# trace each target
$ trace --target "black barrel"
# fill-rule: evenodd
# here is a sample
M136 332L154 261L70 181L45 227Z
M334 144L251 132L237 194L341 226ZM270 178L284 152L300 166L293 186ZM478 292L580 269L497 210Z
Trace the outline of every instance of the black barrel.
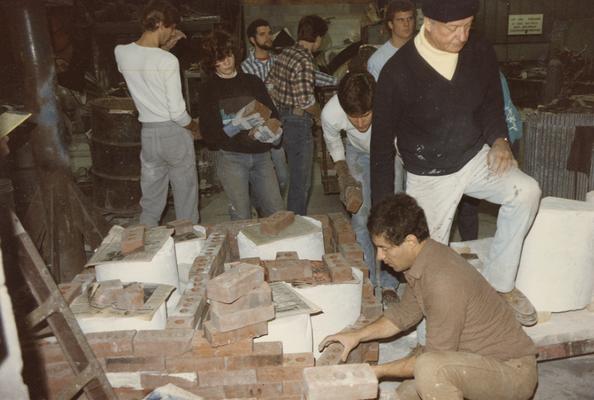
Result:
M140 177L141 126L138 120L138 113L131 98L101 98L91 102L92 130L90 143L92 163L91 175L93 183L93 202L95 206L107 212L118 214L133 214L140 211L139 202L141 196Z

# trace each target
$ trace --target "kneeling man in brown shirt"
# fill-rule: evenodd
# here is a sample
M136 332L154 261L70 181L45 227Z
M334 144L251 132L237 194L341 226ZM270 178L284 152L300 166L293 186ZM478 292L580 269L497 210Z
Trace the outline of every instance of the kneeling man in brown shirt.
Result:
M443 400L468 398L474 400L502 399L511 400L530 399L537 384L536 348L515 318L513 311L476 269L450 248L429 238L429 232L424 212L413 198L405 194L398 194L386 199L371 210L368 226L373 241L377 249L377 257L397 272L403 272L408 284L403 299L386 310L381 318L360 330L328 336L320 345L320 350L333 341L344 345L343 360L361 342L392 337L416 325L425 317L427 322L427 336L426 345L422 353L373 367L378 378L415 378L402 383L396 390L400 400L419 399L436 399Z

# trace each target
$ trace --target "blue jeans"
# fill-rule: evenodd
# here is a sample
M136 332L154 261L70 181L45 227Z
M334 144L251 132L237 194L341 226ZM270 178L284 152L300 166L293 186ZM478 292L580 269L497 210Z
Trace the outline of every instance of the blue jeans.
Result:
M279 185L281 196L285 194L289 179L289 174L285 152L285 151L282 147L277 149L273 148L270 152L271 156L274 166Z
M312 128L313 122L311 116L307 114L300 116L295 115L290 111L281 108L280 111L281 120L283 124L283 147L286 152L289 169L289 187L287 199L287 210L292 211L297 214L306 216L308 199L311 186L313 157L314 144L312 134Z
M369 214L371 206L370 171L370 155L357 149L347 141L346 146L346 161L350 172L353 178L362 183L363 201L361 207L357 213L352 215L351 220L352 226L355 233L358 244L362 247L364 254L364 259L370 270L370 279L374 286L378 285L376 274L376 266L378 262L375 257L375 250L368 231L367 224ZM384 266L381 271L380 283L383 288L396 288L399 283L395 276Z
M229 213L232 220L251 219L250 186L252 195L257 198L257 203L263 216L267 216L284 209L283 203L273 165L269 152L259 153L242 153L219 150L216 161L217 175L231 204Z

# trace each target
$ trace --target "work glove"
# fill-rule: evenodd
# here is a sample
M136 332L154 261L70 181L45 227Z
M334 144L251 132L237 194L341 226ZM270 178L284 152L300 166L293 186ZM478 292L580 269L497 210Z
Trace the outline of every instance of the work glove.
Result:
M278 119L272 118L261 125L256 127L251 130L249 136L253 139L265 143L279 144L281 137L283 132L281 123Z

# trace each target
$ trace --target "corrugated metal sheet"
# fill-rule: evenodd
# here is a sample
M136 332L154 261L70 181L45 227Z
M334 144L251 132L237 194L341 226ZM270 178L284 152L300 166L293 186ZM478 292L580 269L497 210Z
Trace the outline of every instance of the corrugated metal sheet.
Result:
M567 161L574 136L576 126L594 126L594 114L582 114L537 112L528 116L526 122L523 170L539 182L544 196L552 196L580 200L585 200L585 196L588 191L594 190L594 161L591 166L590 177L585 174L567 170Z

